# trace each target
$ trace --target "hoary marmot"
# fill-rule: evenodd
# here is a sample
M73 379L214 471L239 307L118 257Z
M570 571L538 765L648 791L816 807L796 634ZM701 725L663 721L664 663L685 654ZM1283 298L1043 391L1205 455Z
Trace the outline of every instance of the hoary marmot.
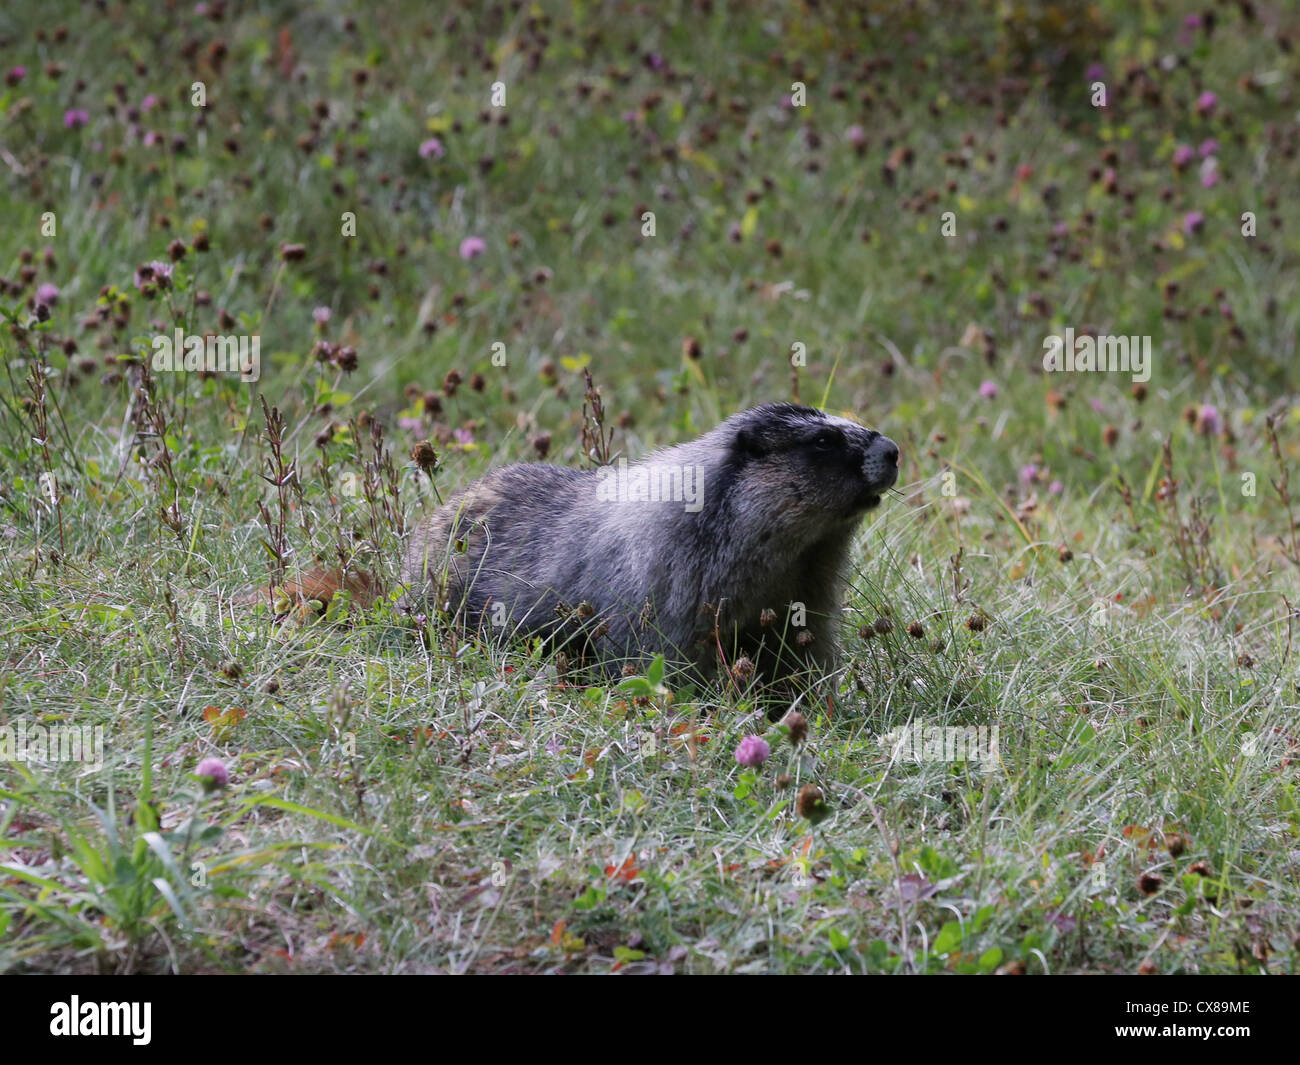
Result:
M539 463L515 464L491 471L451 499L414 530L402 572L412 610L448 615L460 625L501 640L535 636L611 678L657 654L707 680L721 669L762 684L820 677L833 670L848 555L857 525L898 478L899 448L893 441L852 421L802 406L774 402L738 413L695 440L655 452L641 462L580 470Z

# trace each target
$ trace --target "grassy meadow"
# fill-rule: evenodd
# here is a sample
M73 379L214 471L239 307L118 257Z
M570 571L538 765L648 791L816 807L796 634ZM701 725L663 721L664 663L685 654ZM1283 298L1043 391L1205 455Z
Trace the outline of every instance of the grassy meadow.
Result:
M1300 414L1293 401L1300 318L1300 12L1285 2L724 2L296 3L51 2L0 11L0 972L1295 973L1300 951L1300 531ZM799 707L807 729L771 723L735 684L673 691L654 666L618 688L573 684L537 646L489 647L398 612L400 551L415 522L492 465L531 460L590 467L592 434L629 459L698 434L748 404L792 399L860 420L900 443L899 488L862 525L844 608L845 675L832 701ZM158 366L154 355L175 334L258 339L258 375ZM1046 339L1148 339L1148 373L1044 369ZM342 595L325 610L256 595L321 564L373 575L378 602ZM995 758L949 759L926 730L997 728ZM751 735L771 746L763 765L739 765L736 748Z

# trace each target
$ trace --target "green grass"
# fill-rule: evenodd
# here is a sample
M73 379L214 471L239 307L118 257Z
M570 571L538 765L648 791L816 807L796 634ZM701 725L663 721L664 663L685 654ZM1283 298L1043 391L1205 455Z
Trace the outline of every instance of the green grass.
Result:
M447 971L1294 972L1298 947L1296 545L1288 476L1300 453L1291 374L1300 322L1294 50L1300 19L1283 3L1218 7L1213 33L1182 23L1205 6L1042 3L1005 18L993 3L865 3L866 23L817 7L714 3L689 5L549 3L430 15L428 5L230 5L220 20L141 3L0 13L0 95L0 361L0 727L103 727L104 765L0 760L0 969L12 971ZM400 546L415 520L495 463L537 459L581 465L585 368L595 377L622 455L685 439L754 401L794 398L858 417L901 443L902 489L864 525L844 612L848 675L832 706L810 707L803 747L734 693L574 688L529 647L487 648L441 632L425 643L393 608ZM278 621L246 591L321 562L376 572L386 595L376 607ZM1043 374L1043 337L1064 329L1153 337L1154 373L1140 397L1126 374ZM155 334L259 334L263 379L139 373ZM998 726L999 763L891 760L888 736L907 726ZM170 288L142 292L136 270L181 249ZM766 735L773 758L751 773L732 754L744 735ZM813 782L832 812L815 827L797 814L795 795ZM1214 138L1217 184L1174 153ZM210 756L230 766L229 786L206 792L193 773ZM1109 106L1089 105L1091 63L1103 66ZM426 438L440 454L430 478L408 456ZM261 400L284 417L278 459ZM44 284L58 287L46 322L35 311ZM801 81L807 106L782 105Z

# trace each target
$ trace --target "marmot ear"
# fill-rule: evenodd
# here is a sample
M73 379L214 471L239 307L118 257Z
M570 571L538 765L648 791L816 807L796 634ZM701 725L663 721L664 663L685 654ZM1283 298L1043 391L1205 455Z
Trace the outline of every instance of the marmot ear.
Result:
M758 457L766 453L766 447L758 432L752 429L742 427L737 430L735 441L735 449L742 456L748 458Z

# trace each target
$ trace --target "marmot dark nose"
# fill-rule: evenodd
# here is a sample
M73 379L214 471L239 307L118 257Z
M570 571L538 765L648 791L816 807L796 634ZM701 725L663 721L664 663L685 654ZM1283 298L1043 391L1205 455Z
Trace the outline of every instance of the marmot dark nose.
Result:
M900 453L898 445L886 436L876 436L867 449L863 466L863 473L869 481L883 489L891 486L896 482L899 472Z
M892 440L883 436L877 436L868 447L866 455L867 465L874 469L885 469L892 473L900 466L900 451L898 445Z

